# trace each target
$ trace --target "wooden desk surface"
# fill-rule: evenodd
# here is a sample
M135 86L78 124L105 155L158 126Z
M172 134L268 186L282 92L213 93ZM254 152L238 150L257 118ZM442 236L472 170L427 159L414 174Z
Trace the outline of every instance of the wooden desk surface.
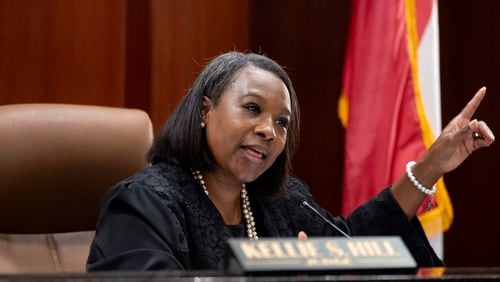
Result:
M303 281L307 282L318 281L435 281L439 280L452 281L487 281L500 280L500 268L429 268L419 269L416 274L393 274L389 273L379 274L347 274L297 275L257 276L227 276L222 273L214 272L113 272L91 273L70 273L48 274L26 274L18 275L0 274L0 281L111 281L193 281L200 282L204 281L221 282L237 281L240 282L256 282L267 281L271 282L294 281Z

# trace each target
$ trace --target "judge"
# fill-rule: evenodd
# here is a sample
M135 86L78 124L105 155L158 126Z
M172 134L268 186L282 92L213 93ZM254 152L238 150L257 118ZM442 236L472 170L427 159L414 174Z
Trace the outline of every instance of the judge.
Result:
M471 119L485 94L485 88L480 89L465 107L444 129L442 133L421 159L409 162L406 172L400 179L346 218L334 217L315 203L306 184L297 177L289 174L289 165L298 140L299 124L299 109L296 95L287 73L274 61L262 55L231 52L216 57L207 65L161 130L148 154L151 166L112 187L104 196L96 229L87 264L87 271L114 270L223 270L225 243L229 237L247 237L254 240L265 237L339 236L338 232L323 221L309 209L300 207L301 200L306 200L349 235L400 235L419 266L442 266L441 262L430 245L415 214L426 196L435 193L434 183L446 173L453 170L478 148L489 146L494 140L494 135L485 122Z

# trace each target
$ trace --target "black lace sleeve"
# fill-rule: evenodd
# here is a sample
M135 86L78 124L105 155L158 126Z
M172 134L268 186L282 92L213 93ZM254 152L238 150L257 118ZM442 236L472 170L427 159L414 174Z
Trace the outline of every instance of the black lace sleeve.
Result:
M90 253L87 263L87 271L118 270L163 270L167 269L174 270L183 270L186 258L182 256L188 249L178 220L171 209L160 196L161 192L154 190L163 188L143 184L139 187L126 181L109 190L102 201L100 216L95 237L90 249Z
M310 209L304 206L301 202L305 201L318 211L332 223L345 233L350 234L350 231L343 217L334 217L328 212L317 204L314 200L307 185L297 177L291 176L289 179L287 186L287 190L284 201L284 204L291 220L291 224L294 231L293 233L296 234L300 231L304 231L310 236L344 236L333 227L326 222Z
M387 236L392 235L401 237L420 267L427 266L443 266L442 262L437 256L430 245L419 221L417 217L410 221L408 221L405 215L393 197L390 188L384 190L374 198L357 209L346 219L340 216L335 218L327 211L319 206L314 200L307 185L299 179L295 177L290 177L287 186L287 191L284 200L284 205L291 220L290 224L294 234L301 230L305 232L310 236L343 236L337 230L333 228L312 211L302 206L301 203L304 199L334 224L348 234L354 236L358 235L363 236Z
M347 222L351 229L353 235L393 235L401 237L420 267L427 266L443 266L442 262L437 256L429 243L421 225L417 217L415 217L410 221L407 220L406 216L392 195L391 189L386 187L380 194L357 209L348 217Z

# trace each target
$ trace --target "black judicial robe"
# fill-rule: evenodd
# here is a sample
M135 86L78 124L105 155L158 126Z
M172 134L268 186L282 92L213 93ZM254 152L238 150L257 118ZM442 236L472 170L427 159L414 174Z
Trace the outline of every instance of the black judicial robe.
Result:
M87 271L119 270L134 271L157 270L223 270L225 243L229 237L245 237L244 224L227 227L220 214L188 170L166 163L159 163L151 166L111 188L105 195L102 202L95 237L92 243L87 264ZM289 176L284 197L278 200L256 200L249 190L249 195L256 222L258 237L296 237L299 231L304 231L310 236L339 236L336 231L308 209L301 206L301 200L306 200L347 233L353 235L394 235L401 236L419 266L442 266L441 262L432 249L417 218L408 221L405 215L393 197L389 188L382 191L379 195L356 210L346 219L339 217L333 217L314 202L307 186L298 178Z

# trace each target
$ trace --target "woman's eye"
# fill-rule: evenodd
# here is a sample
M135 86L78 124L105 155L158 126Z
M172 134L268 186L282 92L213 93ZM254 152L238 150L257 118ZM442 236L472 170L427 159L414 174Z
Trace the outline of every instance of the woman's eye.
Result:
M289 123L288 119L278 119L277 122L281 127L286 128L287 128Z
M260 109L259 106L258 106L254 104L249 104L251 105L246 105L245 108L250 111L254 113L260 113Z

